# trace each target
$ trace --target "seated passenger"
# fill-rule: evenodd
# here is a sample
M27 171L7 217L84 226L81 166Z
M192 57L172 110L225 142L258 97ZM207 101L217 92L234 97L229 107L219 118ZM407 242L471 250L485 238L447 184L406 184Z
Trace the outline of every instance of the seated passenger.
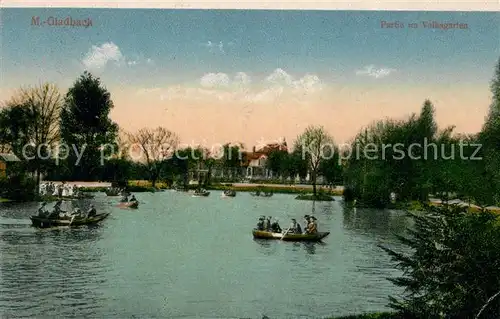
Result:
M282 230L278 222L278 219L274 219L276 220L271 224L271 228L272 232L277 233L281 233L282 231Z
M96 215L96 210L94 206L95 205L90 205L90 207L88 211L87 212L87 218L92 217Z
M257 224L257 230L262 231L264 230L264 218L260 217L262 218L259 218L259 220Z

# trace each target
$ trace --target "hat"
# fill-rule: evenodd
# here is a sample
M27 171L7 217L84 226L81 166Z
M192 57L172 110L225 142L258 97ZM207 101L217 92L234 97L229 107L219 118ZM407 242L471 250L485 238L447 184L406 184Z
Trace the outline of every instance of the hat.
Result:
M310 217L310 215L304 215L304 219L305 217L306 219Z
M318 219L313 216L310 216L311 219L316 220Z
M290 220L295 221L297 220L293 218Z
M272 216L268 216L268 219L272 219Z

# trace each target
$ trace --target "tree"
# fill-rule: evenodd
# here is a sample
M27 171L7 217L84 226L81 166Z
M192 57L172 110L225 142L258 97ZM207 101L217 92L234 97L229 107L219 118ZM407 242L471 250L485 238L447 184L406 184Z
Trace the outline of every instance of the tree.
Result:
M288 151L282 150L273 150L269 153L268 158L266 164L267 168L273 172L273 175L281 176L282 178L286 177L285 175L287 171L287 163L289 155Z
M12 105L4 108L0 111L0 152L5 153L12 152L19 157L22 158L22 152L23 146L28 144L30 139L29 126L29 114L26 108L20 105Z
M154 188L164 166L164 161L172 156L176 150L180 140L176 134L163 127L158 127L154 129L143 128L134 134L129 134L129 140L132 145L136 145L141 151L149 171L149 178Z
M235 178L235 174L237 174L241 166L242 160L242 155L243 143L238 143L233 145L229 143L223 145L222 167L226 172L229 171L231 178Z
M485 176L489 177L488 181L484 183L485 188L484 192L492 191L496 194L500 193L500 174L499 170L500 164L500 59L499 59L495 68L494 76L491 82L490 88L492 95L492 100L487 117L479 136L479 140L483 147L482 152L484 156L484 160L482 162L484 166ZM495 200L498 204L500 201L497 194Z
M99 174L99 168L104 157L108 158L110 154L117 151L116 138L118 130L118 125L109 119L109 113L114 106L109 92L103 87L99 78L95 78L89 73L86 70L76 81L67 93L61 115L60 126L61 136L64 143L69 146L68 163L72 178L78 180L91 180L97 178Z
M325 179L329 185L333 185L337 182L341 181L342 177L342 167L340 161L340 156L339 149L335 146L331 154L320 163L319 172Z
M182 178L182 182L185 189L188 186L189 180L189 172L192 170L197 168L200 159L202 155L200 148L193 148L189 147L182 149L176 150L175 154L176 155L166 160L167 167L169 167L171 175L180 175Z
M394 284L405 289L405 295L399 299L390 297L390 306L400 312L406 318L474 318L484 306L481 318L500 318L500 299L495 298L500 290L500 252L497 248L500 244L500 232L498 215L487 211L471 214L465 207L446 205L441 207L425 206L425 212L417 214L409 213L414 222L414 227L408 230L408 235L399 237L400 241L409 248L409 252L397 252L386 247L382 247L403 272L403 276L390 279Z
M53 84L46 83L33 87L22 88L6 103L8 107L2 115L3 119L7 126L8 130L3 133L4 138L10 139L11 149L23 159L28 161L29 166L36 174L36 185L40 184L41 174L44 169L46 161L53 156L54 147L60 138L58 123L62 105L62 97L57 87Z
M316 197L317 193L317 176L321 163L324 159L325 153L333 151L333 138L327 133L323 127L318 127L310 126L299 136L295 142L295 148L301 148L303 158L307 161L313 187L313 196Z

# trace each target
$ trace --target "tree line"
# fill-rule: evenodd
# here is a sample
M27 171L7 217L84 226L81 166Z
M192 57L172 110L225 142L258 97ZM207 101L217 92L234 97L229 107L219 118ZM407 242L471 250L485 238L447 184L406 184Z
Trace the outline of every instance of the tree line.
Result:
M225 180L240 180L245 174L241 166L248 160L242 143L226 143L220 151L223 156L215 156L214 151L202 146L179 147L180 137L166 127L144 128L134 132L126 132L110 119L109 114L114 106L111 95L98 78L85 71L63 95L55 85L46 83L33 87L22 88L4 104L0 112L0 152L12 152L22 160L12 172L18 180L26 171L35 177L35 184L39 184L42 175L48 180L111 181L121 181L133 179L148 179L155 186L157 181L188 183L189 173L198 169L203 169L208 172L203 178L203 184L208 184L212 181L211 174L215 168L224 173ZM309 154L302 154L300 144L302 140L312 141L316 137L331 140L323 127L312 127L298 137L292 152L282 151L272 151L265 167L281 180L292 179L299 175L303 180L311 171L315 180L319 170L332 181L341 182L340 166L336 165L338 172L332 175L333 170L325 164L319 165L320 161L311 162ZM130 155L134 153L140 152L139 160Z
M431 101L425 100L419 114L412 114L404 119L383 119L361 129L346 149L336 145L333 137L321 126L310 126L297 137L289 151L275 150L268 155L266 166L277 180L287 183L299 176L302 180L308 175L315 195L318 177L322 176L325 183L332 185L344 185L344 196L346 200L373 207L386 207L391 204L391 195L402 202L427 200L430 194L444 198L453 193L460 198L484 206L498 203L500 191L500 59L496 66L491 86L493 98L488 115L480 132L468 135L455 133L454 127L438 128L435 119L435 108ZM180 149L178 135L165 127L144 128L136 132L126 132L110 119L109 114L114 106L110 94L99 79L85 71L63 96L52 83L22 89L6 102L0 112L0 153L9 151L24 159L19 170L31 172L38 183L42 175L51 180L116 181L135 179L148 179L155 185L157 181L187 183L191 172L203 168L206 173L199 181L208 186L214 179L212 172L223 172L224 181L238 181L246 176L241 164L248 160L242 143L225 143L221 156L214 156L214 151L199 145ZM400 144L407 146L425 143L436 146L415 148L407 156L398 157L398 150L384 146ZM65 149L66 154L50 154L50 149L62 143L86 148L77 150ZM130 157L135 146L142 155L140 161ZM472 160L473 156L482 160Z

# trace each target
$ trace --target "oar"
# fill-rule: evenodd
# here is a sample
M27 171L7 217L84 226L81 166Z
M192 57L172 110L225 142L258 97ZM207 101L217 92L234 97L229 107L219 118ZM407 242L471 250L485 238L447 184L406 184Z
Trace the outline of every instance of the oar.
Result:
M77 215L73 215L70 222L68 226L71 226L72 223L76 216Z
M284 240L283 239L286 235L290 229L291 228L288 228L283 235L280 240Z

